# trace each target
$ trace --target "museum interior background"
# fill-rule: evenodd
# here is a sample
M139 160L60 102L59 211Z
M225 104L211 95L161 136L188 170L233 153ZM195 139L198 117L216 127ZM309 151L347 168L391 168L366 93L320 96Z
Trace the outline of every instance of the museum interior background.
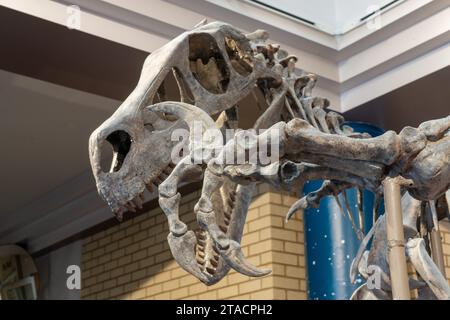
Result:
M144 60L148 54L203 19L225 21L245 31L264 29L270 32L272 42L278 43L298 57L297 67L318 74L316 94L331 100L331 109L342 113L347 120L367 123L382 129L399 131L404 126L415 126L425 120L448 116L450 108L450 9L448 0L406 0L402 1L362 0L277 1L239 1L203 0L88 0L59 1L0 0L0 94L1 100L0 141L3 148L0 173L3 182L0 186L0 245L17 245L8 249L24 258L10 260L0 248L1 280L14 265L20 265L24 275L35 274L36 298L41 299L305 299L347 299L347 268L326 267L318 279L314 261L306 255L305 240L311 230L305 227L303 214L286 224L284 218L289 207L297 198L295 194L283 194L264 185L258 186L248 216L242 241L245 254L254 265L273 269L272 275L261 278L250 278L231 271L219 284L207 287L178 267L173 260L166 241L168 230L166 219L158 206L155 193L147 193L144 208L135 213L127 212L123 223L118 223L98 195L89 165L87 143L90 133L114 112L135 86ZM199 195L199 184L190 184L183 187L182 220L194 223L193 207ZM440 225L447 275L450 280L450 222L445 218ZM66 285L68 265L80 265L82 274L82 290L69 290ZM319 258L338 264L353 257L341 256L327 247ZM337 230L319 225L314 231L325 239ZM241 115L244 127L257 117L252 110ZM79 6L79 25L73 25L74 10ZM175 94L175 80L169 79L169 94ZM264 101L257 101L262 114ZM330 284L337 277L341 283ZM249 106L256 101L241 102ZM29 267L30 257L36 265Z

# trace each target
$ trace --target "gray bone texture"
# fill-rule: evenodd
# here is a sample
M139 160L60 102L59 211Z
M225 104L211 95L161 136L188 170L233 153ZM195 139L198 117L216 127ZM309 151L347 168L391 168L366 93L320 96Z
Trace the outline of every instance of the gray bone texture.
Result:
M404 182L403 191L408 198L404 216L407 255L421 278L412 282L415 287L423 290L422 298L448 299L449 289L429 255L428 234L435 226L427 224L429 213L422 204L433 202L447 205L445 193L450 188L450 117L425 122L417 128L406 127L399 134L389 131L378 137L356 133L344 125L344 117L330 110L328 99L312 95L317 79L316 75L295 68L296 58L278 46L268 42L269 34L261 29L247 35L227 23L203 21L192 30L185 32L148 56L144 63L137 86L111 117L93 132L89 140L89 156L98 191L120 221L125 212L142 209L143 190L158 191L160 207L168 219L169 228L168 241L173 257L181 267L207 285L219 282L231 268L245 275L257 277L266 275L270 272L251 265L244 256L240 243L247 213L257 182L270 184L278 189L298 192L309 179L324 179L321 189L300 198L287 213L287 220L298 211L312 206L317 207L323 197L336 195L347 188L368 189L375 193L379 202L382 197L382 181L388 177L401 176ZM203 133L200 146L193 142L194 124L200 122L202 130L217 129L223 133L227 129L239 129L239 111L247 106L241 102L248 96L255 96L256 91L268 104L262 115L254 119L253 129L268 129L251 134L255 144L275 144L280 158L270 163L227 163L226 154L245 157L251 146L241 144L245 132L237 131L232 139L220 145ZM364 236L361 226L356 226L346 200L344 204L338 203L363 243L350 271L353 280L358 273L367 278L367 266L374 264L382 274L381 288L370 290L364 285L355 292L353 299L383 299L391 297L384 217L379 217L370 234ZM181 197L179 185L194 180L203 182L201 195L194 209L199 227L190 231L178 214ZM173 161L172 152L176 145L171 136L178 129L190 130L188 152L180 161ZM179 99L172 102L167 98L165 80L171 73L178 85ZM110 170L102 169L103 150L106 145L112 145L114 155ZM198 152L208 154L199 162L192 161ZM270 133L277 131L278 141L266 140ZM369 252L364 249L372 236L373 244Z

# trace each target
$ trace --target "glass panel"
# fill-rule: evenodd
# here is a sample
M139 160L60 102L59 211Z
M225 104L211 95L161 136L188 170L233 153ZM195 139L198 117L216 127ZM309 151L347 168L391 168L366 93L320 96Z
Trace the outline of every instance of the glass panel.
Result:
M307 0L251 0L254 2L265 6L284 14L302 21L330 34L335 35L342 34L350 30L355 27L363 21L369 16L377 12L381 12L390 8L395 4L399 3L407 0L317 0L313 1Z

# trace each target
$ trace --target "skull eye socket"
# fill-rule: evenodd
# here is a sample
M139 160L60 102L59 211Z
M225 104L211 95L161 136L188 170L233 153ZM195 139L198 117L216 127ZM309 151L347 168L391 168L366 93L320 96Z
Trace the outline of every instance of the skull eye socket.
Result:
M125 131L121 130L117 130L110 134L106 139L111 145L113 149L113 157L110 172L115 172L119 171L122 166L127 155L131 147L131 143L132 141L130 135Z

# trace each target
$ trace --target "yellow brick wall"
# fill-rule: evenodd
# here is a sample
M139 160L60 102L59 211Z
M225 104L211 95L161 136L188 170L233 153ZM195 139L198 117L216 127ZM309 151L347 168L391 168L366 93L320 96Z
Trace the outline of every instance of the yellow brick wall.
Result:
M287 210L296 198L288 195L276 193L261 185L248 213L242 244L244 253L251 263L257 266L272 269L272 274L262 278L251 278L232 271L217 284L208 287L180 268L172 258L166 239L168 232L168 225L163 213L158 208L84 239L82 259L82 288L81 295L83 299L306 299L306 286L303 229L302 217L297 217L285 225L284 218ZM196 228L193 209L200 192L195 192L184 197L180 209L180 216L192 230Z
M440 224L440 228L441 236L443 243L443 248L444 256L446 271L446 276L450 284L450 223L446 221L441 221Z

